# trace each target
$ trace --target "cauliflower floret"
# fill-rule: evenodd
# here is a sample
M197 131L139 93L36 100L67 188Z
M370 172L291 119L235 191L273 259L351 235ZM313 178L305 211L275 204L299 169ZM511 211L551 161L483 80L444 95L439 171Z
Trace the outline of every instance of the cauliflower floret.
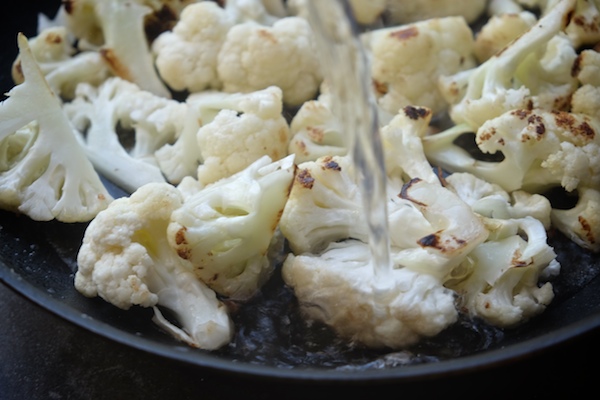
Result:
M29 40L31 50L47 82L56 95L64 99L73 99L75 88L79 82L86 82L93 85L98 85L110 75L108 67L98 52L91 51L76 53L76 50L69 41L66 28L62 26L56 26L42 30L37 36ZM20 57L17 57L12 66L12 77L15 83L19 84L24 81L21 65Z
M427 134L432 115L431 109L421 107L406 106L386 125L381 130L381 138L383 145L387 175L405 180L409 178L418 178L433 183L438 183L439 179L425 155L421 139Z
M104 16L96 6L103 0L69 0L64 2L59 9L54 22L66 26L69 30L79 41L79 48L96 48L102 45L105 39L102 25ZM147 38L151 41L160 33L171 28L179 16L181 11L188 5L197 2L197 0L118 0L123 3L136 3L149 9L143 20L143 25Z
M192 264L195 274L220 295L236 300L245 301L254 295L273 273L274 265L268 254L269 248L282 243L275 234L281 213L287 201L295 168L293 155L274 162L264 156L239 173L202 188L196 193L188 193L183 205L172 213L168 231L168 239L181 258L188 260Z
M600 40L600 0L578 0L573 14L569 23L565 29L566 33L572 41L575 47L579 48L586 45L591 46L597 44Z
M460 307L464 308L472 315L477 316L496 326L503 327L512 327L526 321L544 311L554 297L553 287L550 282L539 284L542 275L555 276L561 268L554 251L547 243L546 230L541 222L530 216L518 219L486 219L485 223L490 232L488 240L475 248L470 254L465 270L469 271L464 279L459 279L455 282L447 281L446 286L456 291L460 297Z
M0 177L0 207L21 212L35 220L46 221L54 219L64 222L87 222L112 201L112 197L104 186L77 139L67 117L61 108L61 102L50 89L34 58L26 37L22 34L18 34L18 43L24 82L14 87L8 94L8 98L0 104L0 146L2 150Z
M221 100L202 99L203 96L188 101L194 109L200 109L200 120L204 123L196 134L201 157L203 163L197 168L197 179L204 184L214 182L242 170L261 157L266 155L274 160L278 160L286 156L290 137L289 127L282 113L283 106L281 89L273 86L263 90L247 93L221 94ZM212 118L204 116L211 110L218 111Z
M148 0L70 0L64 5L67 28L78 40L78 46L80 50L97 51L109 67L112 74L135 83L143 89L163 97L170 97L170 93L154 67L154 63L145 29L145 21L155 10L147 5L158 6L160 11L166 3L171 3L171 0L162 1ZM172 6L184 5L184 3L178 2Z
M469 23L475 22L479 16L485 12L487 0L465 0L461 1L449 0L431 0L427 1L419 0L387 0L387 15L391 23L396 24L404 24L434 18L453 16L458 16L462 17Z
M394 114L402 107L412 105L430 108L436 114L446 109L447 103L437 87L438 76L451 75L475 67L474 50L474 41L472 31L462 17L445 17L418 22L408 25L378 29L362 35L362 39L371 55L371 72L377 98L380 106L389 113Z
M160 169L154 156L155 151L178 136L183 129L187 105L173 100L157 96L141 89L135 84L117 77L112 77L96 87L83 83L78 86L75 99L62 107L79 133L87 155L97 169L113 182L128 192L132 192L148 182L164 182L165 178ZM127 136L133 143L131 147L122 139Z
M441 186L439 181L434 183L414 178L398 190L392 179L387 187L389 233L390 243L396 254L397 262L408 268L442 278L478 243L485 239L486 231L470 207L449 190ZM350 239L369 243L369 234L360 191L353 179L353 166L347 156L339 157L325 157L316 161L300 164L280 224L281 231L288 241L291 250L296 254L320 254L329 243ZM410 232L405 229L406 225L412 226Z
M600 52L590 49L586 49L581 52L573 69L573 73L577 78L581 85L575 92L571 99L571 111L575 113L582 113L600 120Z
M577 79L570 74L577 55L570 40L561 31L569 14L575 6L575 0L562 0L554 7L529 30L514 41L502 51L467 73L463 73L442 77L439 81L440 89L444 96L451 104L449 114L455 124L467 123L476 131L484 122L508 111L520 108L542 108L550 110L567 109L570 97L577 87Z
M579 198L575 207L568 209L553 209L551 215L553 225L566 236L576 243L580 246L595 252L600 252L600 188L581 187L577 190Z
M219 348L230 341L233 330L226 307L217 299L215 292L211 290L194 275L191 264L178 256L176 251L170 246L166 236L171 214L182 206L182 197L176 188L166 183L152 183L145 185L128 197L117 199L94 219L87 228L77 258L78 267L74 283L76 290L88 297L99 296L116 307L127 309L135 305L154 308L154 322L178 339L192 346L210 350ZM158 306L164 307L175 313L179 327L163 318Z
M206 89L219 89L221 85L217 75L217 57L228 31L236 23L231 15L214 2L205 1L192 4L185 8L173 30L162 33L152 44L152 50L155 55L155 63L161 77L172 89L179 91L187 90L191 92L196 92Z
M291 253L284 262L282 273L284 280L294 291L303 312L307 318L324 322L330 326L342 337L352 342L375 348L401 348L415 343L423 337L435 335L456 321L458 316L453 292L443 287L437 278L400 267L394 269L385 277L390 287L383 291L377 289L376 275L369 247L362 242L349 240L339 243L334 243L320 255L306 254L295 256Z
M271 27L252 22L238 24L231 28L219 53L217 65L218 76L223 84L223 90L227 92L250 92L263 89L270 86L277 86L282 90L284 103L289 106L298 106L316 95L322 79L322 75L310 26L305 19L298 17L287 17L279 20Z
M327 156L342 155L347 154L347 140L343 132L342 125L339 120L332 112L331 94L323 91L316 100L309 100L303 104L293 118L290 124L290 132L292 136L291 140L289 144L288 152L296 155L296 162L299 164L308 161L314 161L321 157Z
M520 190L516 190L509 194L499 185L490 183L471 174L458 172L448 175L445 179L448 188L452 190L478 214L488 218L504 219L519 218L530 216L541 222L545 229L550 229L551 221L551 204L547 197L539 194L533 194Z
M567 191L572 191L581 183L598 185L598 144L600 140L598 121L585 115L533 109L535 110L513 110L486 122L476 132L476 146L484 153L494 154L501 153L502 161L480 161L475 159L453 142L463 132L456 127L435 135L428 136L423 139L425 152L430 162L452 172L469 172L492 183L496 183L509 192L520 189L533 193L540 193L552 187L562 185ZM586 158L574 160L582 155ZM568 165L575 160L576 165Z
M491 16L488 20L475 35L474 52L478 62L480 63L484 62L491 57L496 54L512 41L524 33L533 26L537 21L537 17L532 13L527 11L523 11L518 13L506 13Z

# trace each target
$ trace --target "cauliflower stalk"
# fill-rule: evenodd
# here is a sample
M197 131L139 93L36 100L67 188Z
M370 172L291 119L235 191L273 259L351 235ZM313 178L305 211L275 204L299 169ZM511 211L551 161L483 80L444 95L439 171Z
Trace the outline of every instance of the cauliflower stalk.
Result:
M77 87L75 99L64 105L64 109L78 132L88 157L99 171L116 184L130 193L148 182L164 182L165 179L153 153L166 144L174 140L183 129L187 108L186 104L158 96L143 90L133 83L117 77L110 77L98 87L83 83ZM133 143L130 148L126 141L122 141L123 136L133 138Z
M232 335L232 325L225 306L207 286L195 276L190 262L180 258L167 239L167 230L172 212L182 207L182 197L176 188L167 183L150 183L141 187L129 197L119 198L93 220L86 230L77 258L78 267L74 283L77 290L87 297L100 297L119 308L128 309L132 306L152 307L155 315L154 322L178 339L192 346L210 350L216 349L228 343ZM163 317L159 307L164 307L175 314L179 327Z
M269 256L269 247L283 244L277 240L276 229L283 209L288 199L290 185L295 171L294 156L292 155L281 160L273 162L268 156L264 156L242 171L230 177L206 186L195 193L191 192L187 194L184 204L172 213L167 233L172 247L176 249L180 257L190 263L195 274L219 294L231 299L243 301L247 300L259 290L273 272L274 264Z
M8 94L8 98L0 104L0 146L1 150L0 193L0 203L2 208L19 211L35 220L46 221L54 219L64 222L87 222L112 201L112 197L104 186L74 134L73 129L61 107L61 102L51 90L35 60L26 38L23 34L18 34L18 43L24 82L14 87Z

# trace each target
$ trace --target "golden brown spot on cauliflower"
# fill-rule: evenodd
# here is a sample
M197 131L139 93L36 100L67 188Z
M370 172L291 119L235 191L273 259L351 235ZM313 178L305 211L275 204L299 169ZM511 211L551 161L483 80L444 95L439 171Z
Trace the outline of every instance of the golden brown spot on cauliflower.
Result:
M376 93L382 96L388 93L389 89L389 88L388 84L380 82L380 81L374 79L373 82L373 86Z
M584 217L580 216L579 215L578 220L582 228L585 233L585 236L587 240L590 244L592 244L596 243L594 235L592 231L592 228L590 224Z
M187 229L186 227L182 227L176 232L175 237L175 241L177 245L187 244L187 241L185 236Z
M124 65L111 48L104 48L100 50L100 54L104 60L109 66L113 73L121 78L126 80L133 81L129 69Z
M258 35L263 39L272 43L273 44L277 44L278 42L277 38L268 30L266 29L259 29L257 32Z
M511 115L513 115L517 117L522 120L523 120L528 117L531 113L531 110L522 109L518 109L511 112Z
M321 164L323 169L338 171L341 171L341 167L337 162L333 160L331 156L328 156L323 159Z
M49 33L49 34L45 36L45 42L49 44L58 44L62 43L62 38L60 35L53 33Z
M418 36L419 32L418 28L414 26L412 26L407 28L393 31L390 33L390 37L402 41Z
M322 128L309 126L306 128L308 136L315 142L318 143L323 143L324 131Z

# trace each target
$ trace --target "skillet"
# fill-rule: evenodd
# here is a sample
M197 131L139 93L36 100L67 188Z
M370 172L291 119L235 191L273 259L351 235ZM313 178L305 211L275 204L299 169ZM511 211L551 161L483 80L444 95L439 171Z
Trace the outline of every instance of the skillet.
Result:
M251 377L264 377L300 381L339 382L398 382L467 373L474 370L512 362L579 336L600 326L600 255L586 252L557 233L550 234L550 242L558 253L562 268L560 276L554 280L555 299L544 313L520 327L508 330L492 328L482 323L462 320L434 339L425 341L409 349L395 352L378 351L352 347L341 342L326 328L317 324L308 326L301 319L292 294L282 284L277 271L260 295L234 316L236 334L232 343L219 351L207 352L190 348L175 341L151 323L151 310L138 308L122 311L98 298L88 299L79 294L73 287L76 254L87 224L40 223L6 211L0 211L0 280L27 298L55 314L96 334L137 349L191 365ZM16 32L20 30L32 37L35 33L37 13L41 11L53 15L59 2L31 1L32 5L3 26L2 37L0 81L2 93L13 87L9 73L10 65L16 54ZM116 187L106 182L114 196L124 195Z

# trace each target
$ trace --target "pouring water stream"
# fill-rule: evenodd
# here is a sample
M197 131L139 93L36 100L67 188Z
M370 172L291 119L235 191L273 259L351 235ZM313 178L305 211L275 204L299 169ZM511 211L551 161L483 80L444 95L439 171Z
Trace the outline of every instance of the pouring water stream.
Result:
M365 216L369 230L369 243L374 271L374 289L384 291L393 282L389 278L392 270L386 199L386 177L382 145L379 133L379 125L377 107L371 87L369 62L354 24L350 7L347 1L338 0L315 1L311 0L307 2L309 19L315 33L318 51L332 98L332 112L339 120L348 141L347 147L355 166L357 184L361 192Z

